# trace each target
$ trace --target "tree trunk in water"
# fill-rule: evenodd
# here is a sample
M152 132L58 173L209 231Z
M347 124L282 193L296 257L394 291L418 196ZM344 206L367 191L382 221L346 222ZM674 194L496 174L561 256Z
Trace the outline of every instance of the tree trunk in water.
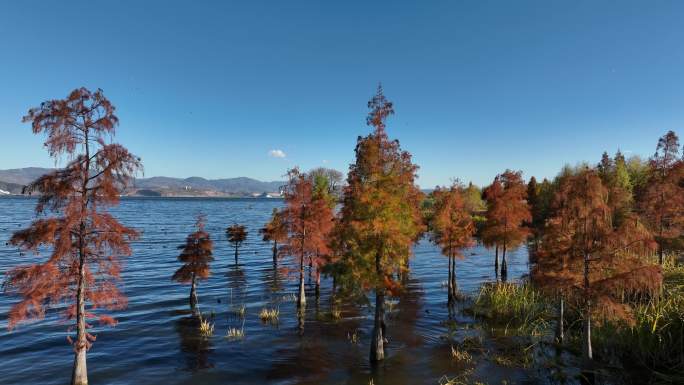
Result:
M495 280L498 281L499 275L499 259L498 255L499 251L498 243L495 247Z
M586 373L585 376L591 378L593 377L593 355L591 339L591 317L589 307L586 312L583 328L584 328L583 355L583 371ZM591 380L590 383L594 383Z
M449 264L448 269L449 269L448 278L448 304L452 304L453 300L452 292L453 294L452 285L452 259L450 255L448 257Z
M235 248L235 257L234 255L235 261L236 266L238 263L238 247L236 243Z
M384 325L384 295L385 297L384 288L380 289L376 289L376 300L374 322L370 352L370 362L377 362L384 359L384 336L383 332L384 330L383 323Z
M198 301L196 289L196 280L195 275L193 272L191 285L190 300L190 306L194 313Z
M557 341L560 345L564 343L564 300L562 296L561 295L559 302L559 311L558 320L556 336Z
M506 249L506 244L504 243L502 251L502 255L501 274L501 278L502 282L506 282L507 280L507 268L506 255L507 247Z
M277 241L274 241L273 250L273 265L276 266L277 266Z
M304 276L304 258L303 254L300 258L299 285L299 289L298 308L302 311L306 305L305 289Z
M588 377L589 383L593 383L593 356L591 340L591 301L589 297L589 253L585 251L584 256L584 308L585 316L583 328L584 329L583 344L583 369L586 373L585 377Z
M452 284L451 282L452 297L454 301L457 299L458 287L457 288L456 271L455 266L456 258L452 256L452 262L451 266L452 270L451 274Z
M320 274L320 270L319 272L317 268L316 273L315 292L316 299L318 300L320 296L320 281L321 283Z
M85 313L85 279L86 247L85 243L86 229L85 219L87 216L88 202L88 198L87 194L90 168L90 159L88 131L86 129L84 138L85 152L85 164L83 170L83 177L81 189L81 218L78 237L79 247L79 275L77 291L77 312L76 316L77 328L77 337L75 345L75 355L71 383L73 385L88 385L88 380L86 359L87 345Z
M80 274L77 295L77 337L75 345L75 355L71 385L88 385L86 358L86 349L87 343L86 339L85 308L85 291L84 250L84 246L81 240L81 250L82 256L79 268Z

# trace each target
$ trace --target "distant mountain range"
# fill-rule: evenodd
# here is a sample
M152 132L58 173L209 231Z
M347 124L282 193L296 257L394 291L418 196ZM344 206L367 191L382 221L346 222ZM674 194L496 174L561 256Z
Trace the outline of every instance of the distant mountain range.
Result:
M137 178L132 188L127 191L125 195L152 196L213 196L220 197L233 196L237 197L254 196L278 196L281 188L286 182L274 181L267 182L245 177L218 179L211 180L199 177L182 178L160 177L151 177L149 178ZM20 194L22 187L54 169L29 167L28 168L0 170L0 195L6 192L13 194Z

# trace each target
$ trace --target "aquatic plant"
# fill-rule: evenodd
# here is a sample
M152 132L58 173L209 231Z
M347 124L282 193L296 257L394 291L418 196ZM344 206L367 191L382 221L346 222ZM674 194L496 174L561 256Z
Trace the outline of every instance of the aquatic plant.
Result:
M234 307L233 306L233 310L232 310L235 315L240 318L244 318L246 313L246 308L245 304L241 304Z
M230 327L227 332L226 336L224 336L228 339L235 340L243 339L245 335L244 328L245 327L238 329L239 328Z
M279 318L279 309L277 308L262 308L259 314L259 318L260 318L262 322L275 323L277 323Z
M351 332L348 332L347 334L347 338L349 342L353 344L357 344L359 342L358 329L356 329Z
M484 318L487 322L496 324L505 327L505 331L514 330L520 333L531 333L537 335L541 334L549 327L549 320L552 315L547 299L529 284L501 283L488 283L482 285L472 307L472 311L476 316Z
M207 338L213 336L214 328L214 323L213 323L208 320L200 318L200 322L199 329L200 333L202 336Z
M454 347L452 344L451 349L451 356L454 361L461 364L466 364L471 362L472 360L472 356L467 350L459 348L458 346Z

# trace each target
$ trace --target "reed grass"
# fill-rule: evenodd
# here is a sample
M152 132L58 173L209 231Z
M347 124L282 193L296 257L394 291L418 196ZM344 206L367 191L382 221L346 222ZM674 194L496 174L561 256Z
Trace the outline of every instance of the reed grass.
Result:
M263 323L278 323L279 317L279 309L277 308L262 308L260 314L259 312L259 317Z
M631 304L633 311L633 319L631 323L606 322L597 327L594 333L594 338L598 345L610 354L616 356L626 366L637 366L650 371L651 377L649 381L659 380L663 382L684 383L684 266L677 264L672 256L666 258L663 266L664 274L664 287L662 295L644 302Z
M460 364L466 364L472 362L473 358L472 356L467 350L459 348L458 346L454 347L452 344L451 349L451 353L452 359L456 362Z
M213 323L208 320L204 319L200 319L200 324L199 328L200 334L204 337L208 337L206 338L213 336L214 330L214 323Z
M243 339L245 335L244 331L244 327L240 329L232 327L228 329L226 336L227 339L235 340L239 340Z
M353 330L355 331L349 332L348 331L347 337L350 343L355 344L356 344L359 342L358 329Z
M236 316L240 318L244 318L246 313L246 307L244 304L240 304L242 305L236 306L232 309L232 311Z
M546 298L529 284L501 283L489 283L481 286L480 290L474 302L472 310L475 315L504 328L506 334L511 331L539 336L550 326L549 321L553 315L553 311Z

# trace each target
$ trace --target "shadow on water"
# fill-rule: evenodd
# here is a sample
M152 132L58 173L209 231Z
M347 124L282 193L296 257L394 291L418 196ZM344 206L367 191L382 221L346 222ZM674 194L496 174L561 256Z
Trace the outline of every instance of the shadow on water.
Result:
M212 346L211 339L200 334L200 320L197 316L181 317L175 322L175 329L178 334L180 346L180 350L184 358L184 363L183 368L188 371L195 372L205 369L213 368L215 365L211 357L214 350Z

